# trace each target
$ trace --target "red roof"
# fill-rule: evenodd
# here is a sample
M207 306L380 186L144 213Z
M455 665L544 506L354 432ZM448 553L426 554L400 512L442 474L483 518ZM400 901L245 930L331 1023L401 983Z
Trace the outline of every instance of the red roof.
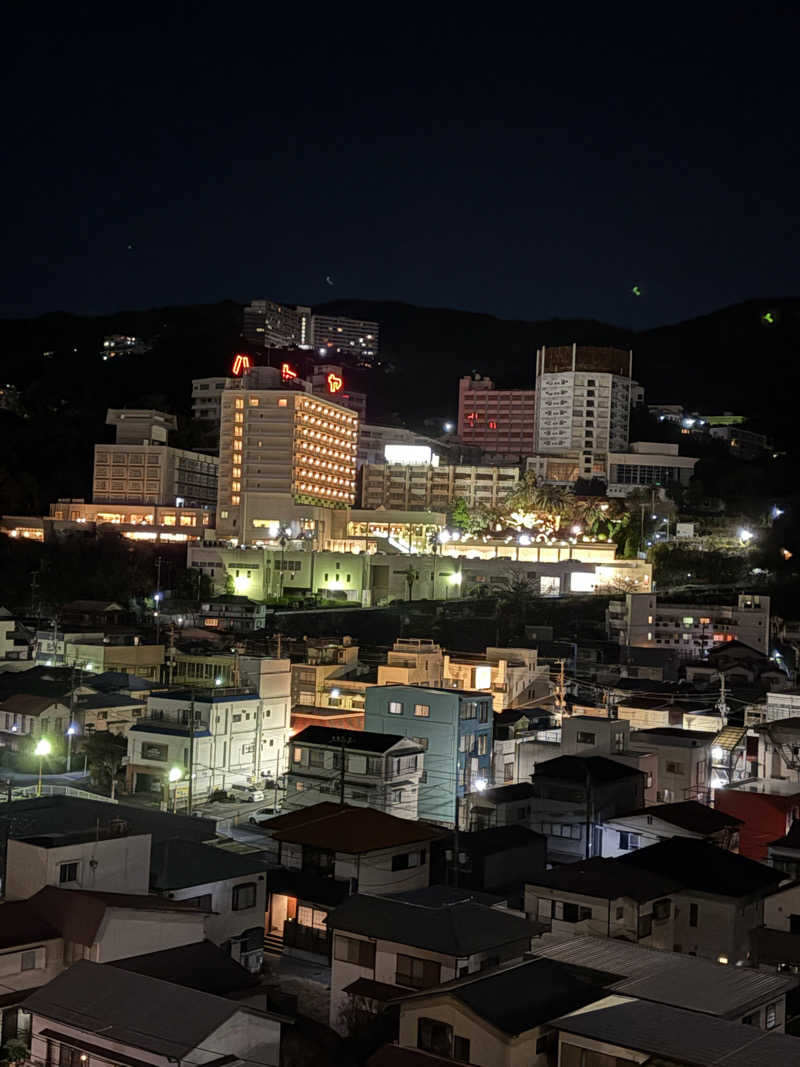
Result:
M446 835L445 831L423 822L398 818L371 808L341 805L330 802L323 802L269 821L269 828L274 839L353 854L357 854L436 839Z

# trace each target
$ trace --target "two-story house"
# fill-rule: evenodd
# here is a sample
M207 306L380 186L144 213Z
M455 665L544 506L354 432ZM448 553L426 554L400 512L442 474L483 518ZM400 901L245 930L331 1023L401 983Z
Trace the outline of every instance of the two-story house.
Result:
M463 799L468 793L485 788L491 781L493 710L490 696L485 693L406 685L384 685L368 688L366 695L365 727L370 731L409 737L422 747L424 754L424 777L419 786L419 818L451 826L458 820L465 822Z
M656 797L658 804L694 799L706 803L710 798L711 760L716 734L706 730L691 730L678 727L659 727L652 729L638 730L631 734L631 746L656 752L658 756L658 791Z
M276 817L270 821L268 846L278 866L269 870L267 931L273 938L280 939L286 950L328 959L330 950L330 938L326 923L328 913L348 896L356 892L381 895L429 886L430 880L430 844L442 836L443 831L424 823L395 817L368 807L355 807L324 802L311 807Z
M622 868L617 860L596 858L585 861L570 863L538 874L534 882L525 885L525 912L530 919L549 925L553 934L566 937L586 935L621 938L655 948L671 950L674 942L675 907L674 896L683 886L678 877Z
M353 805L365 805L401 818L416 819L418 814L418 792L423 773L423 750L419 744L402 735L338 729L320 726L309 726L294 736L290 744L291 757L288 762L283 810L292 810L335 797Z
M443 667L443 685L468 691L485 691L491 693L495 713L500 713L521 703L546 697L551 691L549 669L546 664L539 664L537 649L488 647L483 655L475 655L450 653L444 656Z
M355 997L370 1005L370 1011L409 990L426 989L502 963L520 960L542 928L502 908L488 906L456 891L446 899L438 889L431 892L429 901L424 892L413 893L413 904L399 896L374 896L357 894L339 906L327 920L333 936L330 1011L330 1026L344 1032L346 1014L353 1009Z
M242 1061L277 1067L280 1061L281 1018L241 1006L238 1002L140 974L83 960L28 997L23 1006L31 1015L31 1064L130 1067L173 1067L177 1063L234 1063Z
M172 900L190 901L210 913L206 925L206 936L250 971L258 971L262 965L264 941L264 921L266 909L266 862L257 855L235 853L197 842L174 838L157 843L154 847L151 860L150 885L152 891Z
M602 856L612 857L674 837L685 837L703 840L738 853L741 820L694 800L689 800L652 806L613 817L606 818L602 828Z
M533 777L536 797L530 802L534 816L532 827L547 836L548 855L568 861L581 857L588 857L601 855L602 839L602 825L607 818L643 807L646 777L643 772L616 759L592 755L569 755L537 763Z

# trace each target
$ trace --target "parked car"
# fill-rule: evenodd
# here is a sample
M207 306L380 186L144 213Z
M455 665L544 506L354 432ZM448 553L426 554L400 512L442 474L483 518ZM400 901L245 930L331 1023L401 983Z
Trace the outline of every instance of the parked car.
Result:
M265 808L251 814L248 818L249 823L256 826L262 826L268 824L270 820L278 814L280 809Z
M236 784L229 787L228 791L235 800L243 802L257 802L265 799L265 794L262 788L254 785L242 784Z

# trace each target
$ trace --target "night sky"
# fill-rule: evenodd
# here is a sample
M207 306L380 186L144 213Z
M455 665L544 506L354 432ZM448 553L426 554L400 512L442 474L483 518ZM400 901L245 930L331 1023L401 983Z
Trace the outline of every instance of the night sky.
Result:
M305 304L340 298L389 299L531 319L578 316L638 327L677 321L744 299L797 296L800 290L798 243L798 16L763 4L559 4L556 13L517 15L520 5L480 5L481 22L460 5L452 17L437 14L437 5L311 5L168 3L160 5L18 5L6 16L2 132L7 158L2 170L3 244L0 315L25 316L57 309L84 312L267 296Z

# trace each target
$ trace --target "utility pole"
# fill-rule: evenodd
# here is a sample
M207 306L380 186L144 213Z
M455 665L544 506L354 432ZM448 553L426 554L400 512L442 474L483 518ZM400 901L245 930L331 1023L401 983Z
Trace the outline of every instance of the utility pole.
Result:
M346 762L346 746L350 744L350 740L345 734L332 736L331 740L340 745L340 757L341 763L340 770L339 793L339 803L344 806L345 800L345 784Z
M169 654L168 677L168 683L170 687L173 685L175 662L175 628L174 623L170 623L169 640Z
M591 858L591 837L593 824L592 811L592 788L590 768L587 761L586 765L585 784L586 801L585 822L585 860Z
M565 687L565 658L560 658L555 661L559 669L554 696L554 710L560 725L566 712Z
M161 591L160 593L162 558L159 554L155 562L157 574L157 587L155 597L156 608L155 612L156 622L156 644L160 644L160 609Z
M719 713L722 720L723 724L727 723L729 709L726 700L726 682L725 675L721 673L720 682L720 694L716 704L716 708Z

